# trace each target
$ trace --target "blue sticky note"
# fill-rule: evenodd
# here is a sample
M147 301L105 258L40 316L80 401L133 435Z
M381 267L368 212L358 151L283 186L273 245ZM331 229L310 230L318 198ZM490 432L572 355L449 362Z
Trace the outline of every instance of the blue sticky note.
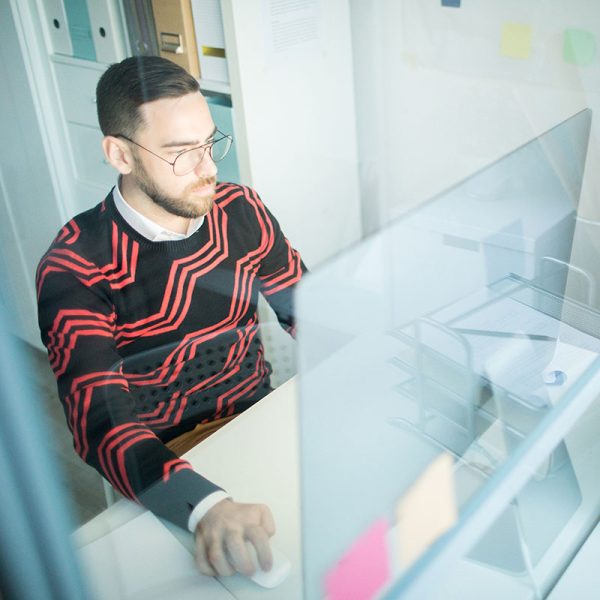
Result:
M441 0L441 5L447 7L454 7L459 8L461 5L461 0Z

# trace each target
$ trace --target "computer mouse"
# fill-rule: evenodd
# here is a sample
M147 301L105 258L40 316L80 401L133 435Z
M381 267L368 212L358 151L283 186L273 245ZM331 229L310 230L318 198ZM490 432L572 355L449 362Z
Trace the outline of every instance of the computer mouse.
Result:
M259 566L255 548L251 543L247 541L247 545L251 558L256 568L255 574L249 578L259 586L267 588L274 588L281 584L286 578L291 570L291 563L284 553L275 546L271 540L270 544L272 552L273 562L272 568L268 571L263 571ZM167 527L193 556L196 552L194 536L190 533L170 523L164 522Z
M262 570L259 565L258 560L254 546L249 542L247 542L248 551L256 568L254 575L248 577L259 586L267 588L274 588L280 585L286 579L290 572L291 568L291 563L287 557L275 546L271 542L271 548L273 559L273 563L271 569L267 571Z

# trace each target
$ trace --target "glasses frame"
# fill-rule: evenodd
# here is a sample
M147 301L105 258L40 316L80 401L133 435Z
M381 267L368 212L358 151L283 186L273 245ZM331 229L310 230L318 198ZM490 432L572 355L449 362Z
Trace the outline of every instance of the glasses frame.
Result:
M233 142L233 137L216 129L213 134L214 135L220 134L221 137L205 144L185 150L178 154L173 162L170 161L128 137L123 134L111 134L112 136L121 138L145 150L154 156L165 162L171 166L175 176L185 176L194 170L204 159L207 150L209 151L211 159L215 162L223 160L228 153ZM200 149L204 149L200 159L196 165L184 173L178 174L175 171L175 165L180 157L188 153ZM230 141L227 150L222 158L215 160L212 155L213 144L227 138Z

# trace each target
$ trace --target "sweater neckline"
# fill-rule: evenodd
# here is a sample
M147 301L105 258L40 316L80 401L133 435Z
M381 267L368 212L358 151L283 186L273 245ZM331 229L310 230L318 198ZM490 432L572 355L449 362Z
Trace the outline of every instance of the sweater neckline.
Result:
M105 200L105 208L110 218L117 223L119 229L125 231L129 237L135 240L141 246L158 251L173 252L185 251L197 247L198 241L204 237L207 228L209 224L208 221L211 217L211 213L207 213L205 217L205 221L199 229L187 238L180 240L174 240L154 241L147 238L140 233L128 223L116 208L113 196L114 188L108 195Z

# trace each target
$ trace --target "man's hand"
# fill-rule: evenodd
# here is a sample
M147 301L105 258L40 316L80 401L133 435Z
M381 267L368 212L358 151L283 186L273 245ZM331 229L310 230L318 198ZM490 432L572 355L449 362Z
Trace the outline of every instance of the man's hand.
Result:
M254 561L246 545L247 541L254 545L260 567L264 570L269 570L272 565L272 555L268 539L275 534L274 521L270 510L266 505L238 503L228 499L218 503L208 511L198 524L195 535L196 543L196 562L201 573L210 576L221 575L231 575L237 571L247 576L253 575L255 571Z

